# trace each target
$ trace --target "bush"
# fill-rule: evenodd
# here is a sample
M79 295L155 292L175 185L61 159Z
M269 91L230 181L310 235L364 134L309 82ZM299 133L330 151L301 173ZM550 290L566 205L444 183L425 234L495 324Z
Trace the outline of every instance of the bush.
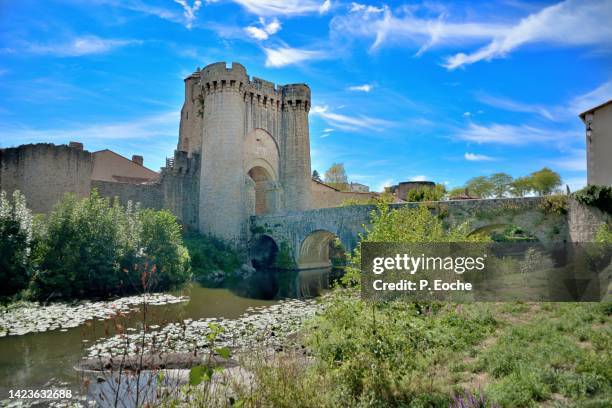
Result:
M612 244L612 224L604 224L600 226L600 227L597 231L595 237L595 242Z
M365 234L360 234L360 242L350 258L350 264L345 275L342 279L343 284L351 286L360 282L360 269L361 257L360 253L361 243L366 242L429 243L446 242L487 242L491 239L483 235L470 235L470 229L468 223L446 227L439 217L434 214L423 203L416 208L404 207L393 209L384 203L380 203L370 214L371 227L366 229Z
M142 227L141 245L144 252L151 263L155 265L156 271L154 277L154 287L161 289L171 288L190 279L189 262L189 253L183 244L181 228L175 216L167 210L157 210L147 209L140 212L139 217Z
M445 195L446 191L444 185L438 184L433 187L424 186L409 190L407 193L406 201L411 202L434 201L439 201L443 199Z
M595 207L605 212L612 214L612 187L595 185L590 185L574 193L574 198L579 202L586 205Z
M0 194L0 280L2 284L0 288L0 297L12 296L26 287L30 279L31 267L30 259L32 236L32 216L30 210L26 206L25 197L18 191L14 191L12 202L6 198L6 194L3 190Z
M564 195L557 194L555 195L544 196L540 204L540 207L545 214L554 214L563 215L567 213L568 196Z
M141 271L144 264L155 265L155 273L147 283L147 289L164 290L188 279L188 254L182 243L180 228L174 217L166 211L144 210L134 209L130 203L127 207L121 206L116 199L113 203L93 190L90 197L79 201L72 195L67 195L54 209L45 222L45 227L36 239L35 256L38 266L32 282L32 292L35 297L42 300L53 298L69 299L78 298L101 298L144 290Z
M191 271L195 279L200 281L205 279L211 273L217 271L222 271L228 273L232 272L240 267L241 263L237 253L225 243L216 237L203 235L193 232L189 232L184 235L184 241L189 253L190 259Z

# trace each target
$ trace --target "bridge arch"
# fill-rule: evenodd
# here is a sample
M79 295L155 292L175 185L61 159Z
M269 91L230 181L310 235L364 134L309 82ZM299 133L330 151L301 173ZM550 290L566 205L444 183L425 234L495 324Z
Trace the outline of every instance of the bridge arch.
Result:
M332 258L345 255L346 251L346 246L336 234L327 230L321 229L310 232L302 241L298 252L297 261L298 269L311 269L324 268L332 266Z
M252 239L249 245L249 257L252 263L253 267L257 269L262 268L267 268L273 265L276 259L276 257L279 251L279 247L275 240L270 236L265 234L261 234Z

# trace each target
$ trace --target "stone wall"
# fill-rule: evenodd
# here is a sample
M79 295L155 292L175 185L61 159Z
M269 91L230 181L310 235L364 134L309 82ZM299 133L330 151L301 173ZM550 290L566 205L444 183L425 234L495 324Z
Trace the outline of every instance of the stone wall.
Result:
M377 195L374 193L368 192L364 193L360 192L343 192L326 185L313 180L311 183L311 208L325 208L342 206L344 204L348 201L366 203Z
M313 235L327 240L330 233L339 238L346 250L350 251L357 245L359 233L364 231L364 226L369 225L371 211L376 208L372 205L355 205L331 208L324 208L298 212L293 212L252 217L251 226L255 242L260 234L273 238L279 247L283 242L291 246L296 264L310 248L316 248L316 242L309 238ZM469 221L472 232L482 228L515 225L534 235L545 245L564 242L570 239L568 228L568 215L564 214L546 213L541 206L542 197L444 201L428 204L433 211L442 215L445 222L451 224L457 224ZM404 206L415 207L421 203L405 203L403 204L390 204L394 208L400 208Z
M592 242L597 231L605 222L612 222L612 216L603 212L596 208L584 205L574 200L570 200L569 205L568 220L570 240L573 242Z
M59 146L51 144L30 144L12 148L0 149L0 188L10 194L15 190L21 190L26 197L29 208L35 213L47 213L67 193L74 193L78 197L87 197L90 192L90 183L93 166L93 158L91 153L80 149L63 145Z
M113 198L117 197L122 205L126 205L129 200L135 203L140 203L142 208L148 208L159 209L164 208L164 204L163 195L159 184L137 184L114 182L99 180L92 180L91 185L92 189L96 189L102 197L106 197Z

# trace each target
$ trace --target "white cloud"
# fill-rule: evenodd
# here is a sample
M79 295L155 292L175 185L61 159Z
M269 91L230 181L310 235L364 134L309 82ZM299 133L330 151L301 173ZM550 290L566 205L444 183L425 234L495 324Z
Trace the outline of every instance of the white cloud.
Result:
M611 99L612 99L612 79L602 84L593 90L577 97L572 100L566 109L569 115L575 116L589 109L599 105Z
M532 113L539 115L550 120L570 120L575 121L578 114L609 100L612 99L612 79L602 84L596 88L584 94L574 97L569 103L562 105L547 107L541 105L524 103L515 101L505 98L486 95L479 95L478 99L482 102L492 106L510 111Z
M340 36L372 38L374 41L370 49L375 50L384 44L393 43L405 46L417 47L417 56L435 46L443 46L455 48L472 44L477 45L487 41L488 44L470 53L458 53L447 58L443 64L448 69L453 69L480 61L502 57L528 43L546 43L561 46L581 46L592 45L609 47L612 41L612 9L608 0L567 0L533 13L516 22L491 22L490 16L475 17L470 20L453 18L444 8L432 8L425 4L419 6L399 7L393 10L386 6L379 8L352 2L349 14L335 17L330 25L334 34ZM428 13L419 13L423 9Z
M546 142L558 142L572 137L576 137L578 133L567 131L555 131L547 129L543 129L525 125L513 125L499 124L495 123L487 126L483 126L473 123L469 123L468 127L457 133L456 137L461 140L479 143L487 143L511 145L522 145L531 143Z
M322 133L321 138L325 138L331 135L331 133L335 130L332 128L327 128L323 130L323 135Z
M381 119L364 116L351 116L335 113L329 110L328 106L322 106L318 105L313 107L310 112L314 115L321 117L329 124L337 128L348 131L353 131L368 130L379 131L385 128L392 126L393 122Z
M331 8L331 0L325 0L321 5L318 10L320 14L324 14L328 12Z
M514 101L509 99L485 95L480 95L478 99L482 102L495 107L510 111L528 113L534 113L542 116L550 120L554 120L554 117L550 110L542 106L533 104L528 104Z
M409 177L408 180L411 181L427 181L429 180L427 176L423 175L414 175L416 176Z
M349 85L348 90L353 91L357 91L369 93L373 88L375 86L368 84L364 84L362 85L350 86Z
M420 48L417 54L423 53L427 49L438 44L458 44L486 40L502 33L507 29L507 25L494 24L483 22L455 22L445 21L445 14L439 14L437 18L422 18L416 15L415 8L401 7L402 16L398 16L387 6L380 8L353 3L349 15L336 17L332 20L331 27L335 34L355 36L375 39L370 50L375 50L384 44L390 42L406 45L412 45Z
M274 34L281 30L281 26L280 21L275 17L271 22L267 23L263 17L260 17L259 22L261 27L253 26L249 26L245 28L246 33L252 38L259 40L265 40L269 38L269 36Z
M62 56L80 56L96 54L102 54L107 53L115 49L130 45L142 44L142 41L136 40L114 39L106 39L94 36L84 36L72 38L65 42L44 44L30 43L25 44L24 49L26 52L34 54Z
M495 160L494 158L489 156L478 154L466 152L464 155L465 160L472 161L490 161Z
M185 18L186 28L191 29L196 18L196 14L202 5L202 0L194 0L191 6L188 4L187 0L174 0L175 3L180 4L184 11L183 13Z
M326 54L320 51L310 50L306 50L288 47L280 47L275 49L263 47L263 49L266 55L266 61L265 63L266 67L274 67L276 68L299 63L304 61L311 60L321 59L326 57Z
M328 11L331 6L329 0L322 1L314 0L232 0L236 3L240 4L248 11L259 16L297 15L312 13L324 13Z
M359 4L361 3L351 2L350 12L354 13L355 12L363 12L368 14L372 14L381 13L385 10L383 7L377 7L369 5Z
M469 54L459 53L447 58L444 66L449 69L453 69L480 61L503 57L517 48L529 43L542 42L560 45L610 45L612 37L612 9L609 0L568 0L545 8L524 18L519 22L499 35L495 35L489 44Z
M471 112L467 111L463 113L463 116L466 117L470 117L472 115Z

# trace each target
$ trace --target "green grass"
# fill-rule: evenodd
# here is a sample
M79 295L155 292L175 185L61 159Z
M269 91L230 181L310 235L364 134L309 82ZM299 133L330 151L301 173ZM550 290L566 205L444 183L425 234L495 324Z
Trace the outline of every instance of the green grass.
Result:
M422 304L395 302L374 306L364 303L353 295L337 292L331 304L323 314L311 320L303 330L303 339L312 356L305 362L301 354L283 354L282 364L257 362L252 366L258 386L240 395L246 406L303 407L315 406L396 407L449 407L455 395L469 392L475 395L484 394L487 401L502 407L569 406L597 407L612 406L612 329L610 323L611 304L575 303L558 304L546 303L478 303L461 305L439 304Z

